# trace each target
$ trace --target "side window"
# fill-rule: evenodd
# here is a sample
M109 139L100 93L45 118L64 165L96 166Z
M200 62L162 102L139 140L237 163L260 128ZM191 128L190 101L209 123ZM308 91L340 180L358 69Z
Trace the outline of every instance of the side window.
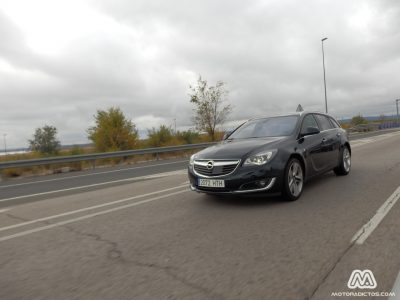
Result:
M338 122L334 119L333 118L329 118L329 120L330 120L332 125L333 125L334 128L341 128L341 127Z
M307 133L307 128L311 128L310 127L319 129L318 125L313 115L310 114L304 117L301 129L301 133Z
M333 126L327 117L323 115L315 114L315 116L320 126L321 130L321 131L328 130L334 128Z

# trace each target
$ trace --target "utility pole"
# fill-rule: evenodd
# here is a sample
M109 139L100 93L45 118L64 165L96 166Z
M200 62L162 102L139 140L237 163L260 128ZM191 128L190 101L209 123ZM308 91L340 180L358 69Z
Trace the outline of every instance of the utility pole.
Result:
M397 126L400 126L399 111L399 103L400 99L397 99L396 102L397 117Z
M7 155L7 151L6 138L7 134L5 133L3 134L4 146L4 151L5 155Z
M325 98L325 112L328 113L327 95L326 84L325 66L324 55L324 41L328 39L327 37L326 37L321 40L322 46L323 65L324 84Z

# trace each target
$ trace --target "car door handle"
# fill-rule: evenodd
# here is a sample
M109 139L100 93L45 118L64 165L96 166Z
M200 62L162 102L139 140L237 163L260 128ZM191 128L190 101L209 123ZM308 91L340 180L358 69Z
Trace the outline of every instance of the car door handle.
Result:
M325 138L324 138L322 139L322 143L324 143L328 140Z
M339 137L341 136L341 133L338 133L336 134L338 138Z

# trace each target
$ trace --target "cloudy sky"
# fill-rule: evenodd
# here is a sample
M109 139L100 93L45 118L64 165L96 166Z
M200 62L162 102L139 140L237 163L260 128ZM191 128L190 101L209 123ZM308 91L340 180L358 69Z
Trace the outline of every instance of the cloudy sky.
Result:
M234 106L232 121L245 119L257 115L267 115L295 110L299 102L308 110L324 110L323 74L322 69L321 38L328 37L325 46L329 111L339 119L359 113L366 115L395 114L395 98L400 98L400 2L396 0L303 0L254 0L248 1L226 0L221 1L209 0L196 1L184 0L155 1L151 0L8 0L0 0L0 134L7 133L8 147L24 147L36 127L46 124L57 126L62 144L87 143L86 129L93 124L93 116L97 109L119 106L137 125L141 131L162 124L172 125L175 117L179 128L190 126L192 110L188 95L188 86L194 83L199 74L213 84L218 80L226 81L229 92L229 100Z

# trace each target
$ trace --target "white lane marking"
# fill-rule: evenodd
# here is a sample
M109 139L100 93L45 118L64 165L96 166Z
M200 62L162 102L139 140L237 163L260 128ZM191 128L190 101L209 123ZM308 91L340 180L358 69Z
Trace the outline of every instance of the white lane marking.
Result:
M394 293L394 296L390 296L388 300L400 300L400 271L399 273L392 289L392 293Z
M145 166L140 166L122 169L106 171L98 172L94 173L77 175L51 179L41 180L23 183L12 184L8 185L1 185L0 188L16 187L17 186L30 185L38 183L43 183L71 179L83 177L99 175L111 173L127 171L131 170L147 168L161 166L175 164L186 162L188 161L186 160L182 160L180 161L156 164Z
M67 191L77 190L82 189L94 187L110 184L124 182L136 181L141 180L159 178L174 175L178 175L185 174L187 170L178 170L180 171L167 172L150 175L130 178L118 180L99 183L82 186L75 187L57 190L50 191L39 193L27 195L25 195L9 198L4 199L0 199L0 202L4 202L9 201L26 198L37 196L39 196L59 193Z
M3 213L10 210L11 209L2 209L1 208L0 213Z
M351 243L355 243L359 245L363 244L364 242L379 224L387 214L394 205L400 198L400 185L395 191L383 204L377 211L375 215L355 234L351 240Z
M370 143L373 143L371 142L367 142L369 143L364 143L360 144L352 145L351 146L352 149L360 147Z
M0 237L0 242L8 240L38 232L57 227L87 219L106 214L117 211L136 206L154 201L187 192L191 192L188 190L184 190L182 191L178 191L173 193L162 195L144 200L129 204L94 213L75 218L55 223L44 226L39 227L29 230L24 231L14 234L6 236Z
M373 139L367 138L369 139L364 139L351 142L353 144L361 145L365 144L376 141Z
M114 201L101 204L87 207L54 215L37 219L16 224L0 228L0 231L3 231L28 225L49 220L82 212L108 206L133 200L140 198L142 198L153 195L170 191L184 187L187 187L187 183L175 187L169 188L157 191L139 195Z
M400 135L400 132L396 132L394 133L389 133L372 137L360 139L352 141L350 141L350 144L352 148L357 148L362 146L368 144L381 141L385 139Z

